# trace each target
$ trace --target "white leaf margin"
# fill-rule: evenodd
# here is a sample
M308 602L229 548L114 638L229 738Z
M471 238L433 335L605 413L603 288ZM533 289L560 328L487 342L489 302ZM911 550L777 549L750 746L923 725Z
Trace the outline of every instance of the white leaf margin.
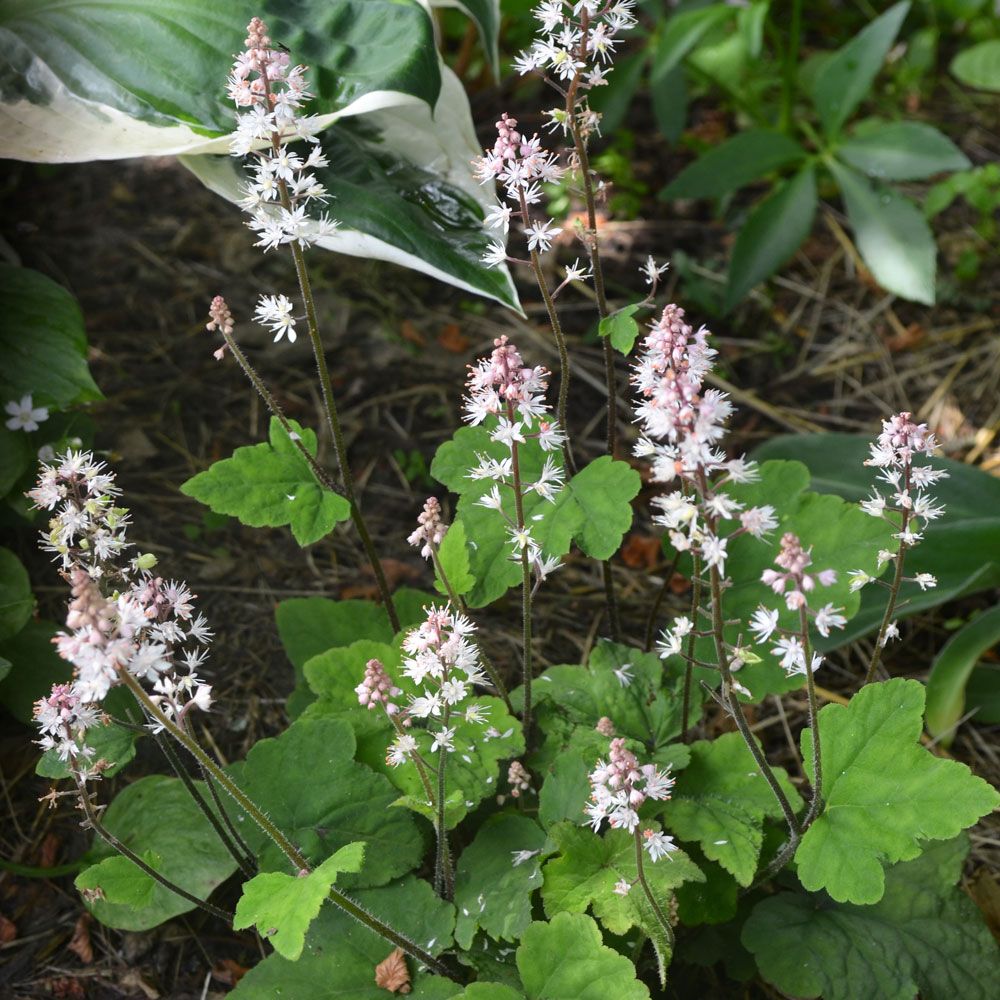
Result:
M380 130L387 148L470 195L485 210L494 206L493 188L480 186L472 176L471 161L480 152L465 91L458 77L442 62L442 84L439 97L432 114L423 101L413 100L371 112L366 119ZM476 295L491 298L510 308L509 303L390 244L362 232L342 227L317 242L323 249L347 255L385 261L414 270ZM228 201L238 203L244 195L241 189L244 179L237 161L231 158L183 155L179 159L208 188ZM517 294L508 271L503 268L510 301L517 302Z

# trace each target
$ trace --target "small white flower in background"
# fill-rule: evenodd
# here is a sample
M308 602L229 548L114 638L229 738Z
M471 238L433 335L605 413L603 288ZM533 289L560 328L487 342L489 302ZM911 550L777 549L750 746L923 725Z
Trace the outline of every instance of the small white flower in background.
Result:
M759 607L753 616L750 625L750 629L759 643L767 643L778 626L779 612L775 610Z
M528 238L528 250L534 250L538 249L544 252L550 250L552 240L561 233L562 229L554 226L554 223L551 219L545 222L536 223L526 228L525 233Z
M508 233L510 221L513 210L511 206L500 203L491 212L487 214L484 220L484 224L487 228L494 229L500 228L505 234Z
M849 590L853 593L858 591L868 584L877 579L863 570L854 570L847 573L850 581Z
M255 320L275 334L274 341L278 342L286 334L290 343L294 343L297 337L295 329L295 318L292 314L293 304L284 294L273 296L260 296L255 312Z
M496 267L504 263L507 258L507 252L506 247L502 242L493 241L479 259L489 267Z
M49 410L45 407L36 407L33 402L32 394L26 394L18 401L11 400L5 404L5 412L10 415L6 422L6 427L11 431L21 430L28 433L38 430L40 424L49 418Z
M937 578L929 573L919 573L912 579L920 588L923 591L937 587Z
M668 270L669 262L659 266L651 254L639 269L640 273L644 276L645 283L648 285L655 285L663 274Z
M565 279L567 282L572 281L585 281L592 277L592 269L587 266L581 266L579 258L577 258L572 265L565 267Z
M613 892L618 895L623 897L628 895L632 885L624 878L616 882L613 888Z

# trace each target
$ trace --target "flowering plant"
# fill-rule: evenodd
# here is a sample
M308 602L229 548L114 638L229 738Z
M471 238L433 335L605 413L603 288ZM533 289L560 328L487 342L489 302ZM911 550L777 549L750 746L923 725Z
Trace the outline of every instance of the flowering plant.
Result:
M601 123L587 96L604 81L620 36L634 24L631 0L546 1L536 10L541 33L518 67L545 74L565 101L547 116L566 148L549 152L506 114L475 172L507 193L486 224L524 241L526 258L497 239L486 261L528 267L541 295L559 365L555 405L549 399L550 372L502 334L468 367L463 426L439 446L430 471L442 487L399 533L425 559L436 594L392 589L365 520L311 285L307 251L337 230L309 120L302 115L309 79L254 17L228 85L240 117L232 152L254 162L242 196L258 247L292 257L298 290L262 295L254 318L280 341L307 334L336 468L327 467L314 432L289 419L241 343L238 321L221 295L210 303L208 324L220 362L237 364L271 414L269 442L243 447L185 482L182 492L250 526L287 526L303 548L343 525L359 542L377 585L378 602L292 599L278 605L278 630L299 672L287 729L225 766L198 735L214 714L207 653L213 635L186 585L154 574L155 559L132 549L115 476L89 453L70 450L45 466L29 498L51 517L41 539L72 592L58 649L73 675L36 704L35 716L52 777L66 777L96 846L76 883L90 909L108 925L141 930L196 907L238 929L256 928L271 950L238 984L234 997L381 995L528 1000L669 995L691 964L738 955L777 990L793 995L862 996L876 980L880 994L942 996L958 981L968 997L986 996L998 960L988 932L954 886L970 827L1000 802L988 783L920 744L925 689L919 681L888 676L883 658L911 589L933 590L936 574L910 564L947 514L947 465L932 457L934 437L907 412L888 417L868 456L881 487L861 503L811 491L805 464L740 455L728 443L731 397L719 386L711 331L692 326L681 306L656 302L665 265L644 263L645 298L615 312L607 298L588 149ZM605 448L596 457L578 432L560 296L591 282L608 398ZM627 633L612 560L632 522L643 475L654 494L649 505L671 561L642 637ZM539 663L537 635L552 625L537 597L568 558L587 568L604 600L581 663ZM817 685L827 652L862 609L862 589L888 591L870 655L839 696ZM541 182L564 172L578 184L586 211L574 234L587 261L551 281L557 224L540 213ZM178 777L148 776L128 786L104 809L100 783L126 763L138 736L154 739ZM781 767L755 713L764 699L776 699L790 746ZM803 689L806 707L797 747L780 696ZM632 403L619 392L618 355L629 356ZM627 462L619 410L640 426ZM637 351L640 311L652 313ZM923 934L942 941L929 960Z

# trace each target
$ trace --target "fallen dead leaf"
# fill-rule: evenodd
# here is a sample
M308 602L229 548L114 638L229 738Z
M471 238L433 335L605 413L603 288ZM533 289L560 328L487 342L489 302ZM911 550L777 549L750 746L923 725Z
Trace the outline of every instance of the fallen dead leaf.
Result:
M0 915L0 944L7 944L17 939L18 932L16 924L6 916Z
M375 968L375 985L392 993L405 994L411 992L410 975L402 948L396 948L381 962Z
M660 560L662 553L660 538L632 533L628 537L621 551L621 557L626 566L635 569L644 568L651 571Z
M225 985L233 986L237 985L242 978L247 973L248 968L243 966L234 960L228 958L219 960L212 968L212 977Z
M1000 942L1000 884L996 875L983 866L976 872L967 888L970 895L980 910L993 936Z
M44 838L41 844L38 855L38 867L43 868L50 868L55 866L61 844L60 838L54 833L50 832Z
M422 347L426 347L426 340L423 335L410 320L404 320L401 325L400 330L400 334L404 340L417 346Z
M90 937L89 928L92 919L89 913L83 913L77 920L71 940L67 946L69 950L75 954L85 966L92 964L94 957L93 948Z
M470 346L470 342L468 338L463 335L460 328L457 324L447 324L442 329L437 339L438 344L446 350L452 353L461 354L467 352Z
M884 337L885 346L892 354L914 349L924 342L926 338L926 329L919 323L915 322L898 330L892 335Z

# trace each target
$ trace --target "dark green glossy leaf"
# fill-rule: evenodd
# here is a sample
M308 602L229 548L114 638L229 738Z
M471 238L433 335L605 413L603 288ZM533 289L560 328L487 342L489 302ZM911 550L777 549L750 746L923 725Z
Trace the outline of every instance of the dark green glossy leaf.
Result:
M818 203L814 168L809 165L780 186L769 196L755 206L737 236L730 265L726 294L726 308L731 309L760 282L769 277L791 257L810 232Z
M931 125L918 122L872 123L867 130L847 140L837 148L837 157L876 180L907 180L920 179L948 171L965 170L971 166L970 161L952 141Z

